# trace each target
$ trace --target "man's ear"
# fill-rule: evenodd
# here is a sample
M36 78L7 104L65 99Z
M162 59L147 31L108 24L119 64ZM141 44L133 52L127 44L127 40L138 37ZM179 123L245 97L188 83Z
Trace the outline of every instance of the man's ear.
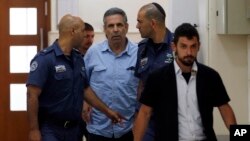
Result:
M157 21L154 19L152 19L151 22L151 26L154 28L156 25Z

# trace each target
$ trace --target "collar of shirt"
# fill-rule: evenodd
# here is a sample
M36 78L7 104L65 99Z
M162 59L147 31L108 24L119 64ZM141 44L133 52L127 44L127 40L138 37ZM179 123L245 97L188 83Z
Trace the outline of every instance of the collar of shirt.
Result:
M127 55L131 56L132 54L132 52L131 47L134 46L132 42L127 39L127 44L125 50L119 55L122 55L126 53ZM100 51L105 52L106 51L113 52L110 48L108 42L108 40L105 40L103 46L102 50Z
M175 74L177 75L182 73L182 71L176 61L175 59L174 62ZM192 66L191 75L192 75L196 74L198 70L197 64L195 61Z
M55 51L55 55L57 56L64 55L58 43L58 40L56 40L53 45L52 47L53 47Z
M171 33L166 27L166 33L164 39L165 40L161 43L168 44L166 45L170 46L173 39L173 33ZM150 38L149 37L148 42L149 44L153 44L153 40Z

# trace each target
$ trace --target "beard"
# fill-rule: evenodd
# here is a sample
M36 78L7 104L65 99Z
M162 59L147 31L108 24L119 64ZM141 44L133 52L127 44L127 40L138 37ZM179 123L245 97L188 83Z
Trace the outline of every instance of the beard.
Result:
M184 65L187 66L192 66L194 62L196 59L194 56L186 56L182 58L180 58L177 56L179 61Z

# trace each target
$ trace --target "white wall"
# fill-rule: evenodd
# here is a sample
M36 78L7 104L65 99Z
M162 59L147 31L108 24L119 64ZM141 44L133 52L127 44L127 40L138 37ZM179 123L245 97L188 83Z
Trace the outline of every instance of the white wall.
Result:
M170 30L174 32L175 28L182 23L187 22L185 23L190 23L193 25L197 25L197 29L200 33L200 37L201 47L202 45L200 52L198 56L198 60L203 63L207 63L208 62L207 58L208 38L208 30L207 26L208 20L208 1L206 0L190 0L186 1L180 0L168 0L167 5L165 9L167 13L167 26Z
M103 30L103 16L106 10L107 10L112 7L117 7L123 9L126 13L128 17L129 28L129 32L138 32L137 28L136 30L137 17L137 13L140 7L145 4L152 2L154 2L151 0L79 0L79 15L86 21L92 24L97 32L102 32ZM158 3L164 7L167 7L167 1L161 0L153 0Z
M248 40L246 35L217 35L216 30L216 0L209 0L209 36L208 59L208 65L216 69L220 74L224 82L226 88L231 98L231 102L230 103L236 114L237 120L239 124L249 124L249 119L248 115L249 111L248 104L249 103L248 96L248 63L247 44ZM215 123L214 121L215 128L218 134L228 134L228 131L224 127L224 125L219 115L218 110L215 113Z
M137 17L137 13L140 7L145 4L152 2L156 2L158 3L163 7L167 7L167 1L159 0L153 0L155 1L149 0L118 0L120 1L114 0L60 0L51 0L52 4L51 5L55 7L53 8L52 6L52 15L51 20L53 24L52 26L52 30L49 34L49 44L51 44L54 40L54 39L58 37L58 33L55 24L57 24L61 17L66 14L69 13L79 16L85 21L93 25L93 26L95 30L95 38L94 43L99 42L105 39L105 35L103 33L103 16L106 10L107 10L112 7L118 7L124 10L126 13L128 17L129 28L128 35L127 33L128 38L135 42L139 42L141 40L140 33L139 35L137 28L136 30ZM168 25L168 20L166 22Z

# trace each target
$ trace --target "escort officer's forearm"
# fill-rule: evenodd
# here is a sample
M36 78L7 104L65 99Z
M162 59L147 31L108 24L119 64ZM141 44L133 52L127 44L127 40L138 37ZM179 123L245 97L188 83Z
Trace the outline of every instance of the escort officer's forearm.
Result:
M84 99L87 103L96 108L99 109L98 107L103 107L101 106L97 106L100 105L104 104L105 103L99 102L100 100L99 99L94 92L91 87L87 87L86 89L85 87L84 94Z
M89 87L85 89L84 99L91 105L104 113L115 123L122 121L120 120L123 119L125 118L120 115L120 114L113 111L109 108L108 107L108 106L99 99L91 88L92 87Z
M39 136L40 136L40 132L39 130L38 113L38 107L39 105L38 98L41 93L41 89L40 88L35 86L29 85L27 88L27 110L29 123L30 131L30 137L28 138L34 138L34 136ZM36 133L38 132L39 132L39 133ZM38 135L36 134L39 134L39 135Z
M143 82L144 81L140 80L138 85L137 92L137 99L139 100L142 92L143 90L143 86L144 88L143 83Z
M92 108L92 106L91 106L85 101L84 101L82 113L82 119L87 123L91 122L90 121L90 116Z
M139 112L136 118L133 129L134 135L134 141L142 141L143 137L148 126L148 123L152 113L152 108L143 104L142 104L140 108Z
M228 103L226 104L225 104L221 106L218 107L223 120L227 128L230 129L230 125L236 125L237 123L235 115L232 108L231 107Z

